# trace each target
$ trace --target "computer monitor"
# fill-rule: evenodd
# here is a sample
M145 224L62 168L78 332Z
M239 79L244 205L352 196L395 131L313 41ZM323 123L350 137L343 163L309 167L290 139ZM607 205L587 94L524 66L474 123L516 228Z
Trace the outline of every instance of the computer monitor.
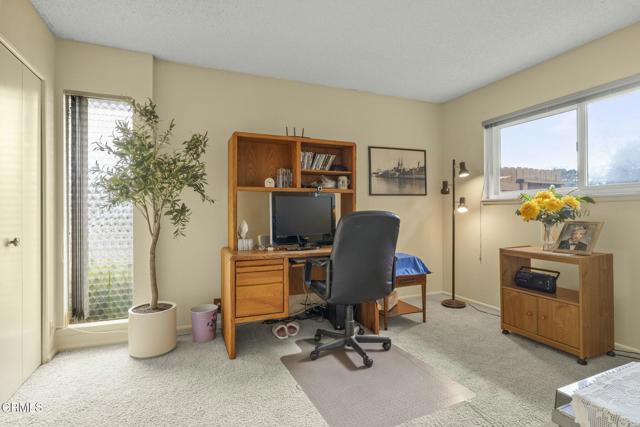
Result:
M271 244L278 245L296 244L303 245L311 244L320 245L332 244L335 231L335 199L333 194L325 193L300 193L272 192L270 200L271 230Z

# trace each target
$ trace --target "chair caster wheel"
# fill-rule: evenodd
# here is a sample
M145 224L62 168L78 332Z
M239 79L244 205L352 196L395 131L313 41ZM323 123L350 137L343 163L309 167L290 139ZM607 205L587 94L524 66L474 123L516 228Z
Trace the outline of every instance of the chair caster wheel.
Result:
M611 357L615 357L616 355L617 354L613 351L608 351L606 354Z
M319 358L320 352L316 350L315 350L310 353L310 359L313 361Z
M314 336L314 340L315 342L319 342L320 341L322 337L321 334L317 333Z
M363 362L366 367L369 368L373 365L373 359L367 357L363 359Z
M361 325L358 329L358 330L357 334L360 335L364 335L365 333L365 331L363 327Z
M577 361L577 363L584 366L588 364L587 363L586 359L578 358Z
M505 329L503 329L502 332L502 334L506 335L510 334L510 331L509 331Z
M391 347L391 342L384 342L382 345L384 351L389 351Z

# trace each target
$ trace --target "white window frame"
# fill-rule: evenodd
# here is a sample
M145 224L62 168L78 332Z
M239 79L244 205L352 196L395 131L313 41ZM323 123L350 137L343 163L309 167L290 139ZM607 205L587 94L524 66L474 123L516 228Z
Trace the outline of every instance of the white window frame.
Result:
M541 106L514 113L503 118L497 118L489 121L501 122L495 126L485 126L484 134L485 176L483 201L505 201L518 199L521 193L533 194L540 190L519 191L500 191L501 148L500 133L501 129L574 110L576 111L577 125L577 136L576 147L578 178L578 187L558 187L558 192L564 194L575 190L579 194L587 194L591 196L601 197L640 196L640 183L592 185L588 185L588 138L587 105L591 102L625 94L640 90L640 75L561 99ZM573 97L577 101L572 103L567 100ZM513 115L513 120L507 117Z

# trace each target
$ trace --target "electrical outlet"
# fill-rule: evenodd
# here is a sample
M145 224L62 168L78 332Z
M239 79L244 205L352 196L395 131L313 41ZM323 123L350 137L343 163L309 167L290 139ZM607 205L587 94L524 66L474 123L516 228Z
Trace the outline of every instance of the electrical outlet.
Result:
M53 335L55 331L55 325L53 320L50 320L49 323L49 335Z

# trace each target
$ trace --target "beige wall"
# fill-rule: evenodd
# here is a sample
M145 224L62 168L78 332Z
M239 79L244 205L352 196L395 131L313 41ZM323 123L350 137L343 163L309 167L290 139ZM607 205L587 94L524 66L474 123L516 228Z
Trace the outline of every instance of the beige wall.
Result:
M357 142L358 152L358 209L385 209L399 213L402 222L398 248L422 256L435 272L429 280L433 288L440 289L442 268L441 248L442 242L441 227L442 199L438 191L441 174L441 107L426 103L267 78L257 77L155 60L154 95L162 118L176 118L176 142L188 137L194 131L208 131L211 145L206 157L210 195L216 199L215 205L203 206L190 193L186 198L193 211L192 220L187 230L187 237L174 240L166 227L158 247L160 294L165 298L178 302L179 326L190 323L189 308L220 295L220 274L219 249L226 244L227 204L227 140L234 130L283 134L285 124L305 129L305 135L323 138L352 140ZM426 149L428 158L428 197L368 197L367 150L368 145L405 147ZM267 216L266 198L257 197L249 206L260 210L258 215ZM250 222L251 236L255 236L257 228L265 226Z
M481 205L483 158L483 130L481 124L484 120L639 73L640 67L640 23L632 26L444 104L444 145L443 160L445 164L452 158L466 160L473 173L472 178L460 184L460 195L466 196L471 208L469 213L460 217L457 232L457 291L460 295L495 306L499 306L498 247L521 244L541 244L541 226L536 223L522 223L514 214L517 205ZM631 200L603 199L592 209L591 220L605 222L597 249L614 252L616 342L626 346L640 349L640 312L637 308L640 297L640 290L635 273L640 242L640 232L634 231L640 207L640 198ZM444 236L450 236L449 211L444 207ZM563 277L566 286L574 283L574 276ZM445 254L450 254L450 239L445 238ZM446 256L445 271L450 271L450 256ZM444 283L450 283L450 274L445 274Z
M193 212L186 238L173 239L168 222L164 228L158 248L158 267L160 298L178 302L178 327L183 330L190 326L190 308L220 296L220 248L226 245L227 140L234 130L282 134L286 125L306 128L306 134L324 138L355 140L358 144L359 193L357 202L359 209L387 209L397 212L403 219L399 247L423 257L435 272L429 282L434 289L441 289L441 199L438 193L442 107L421 102L201 68L162 61L153 61L149 55L58 39L56 61L58 78L56 88L58 122L62 122L62 95L64 90L110 95L130 96L140 101L152 96L164 121L176 118L175 145L195 131L208 131L211 143L206 158L209 183L208 191L217 203L203 206L190 192L185 197ZM428 158L429 197L371 197L367 195L367 145L393 146L426 149ZM147 265L148 237L143 221L137 218L134 225L135 303L145 302L148 296ZM123 324L102 327L99 334L89 335L70 330L59 331L57 338L59 349L124 340ZM252 238L267 226L267 198L258 196L247 198L247 207L241 215L250 222ZM62 283L61 279L57 306L62 307ZM57 133L59 142L63 145L61 128ZM103 330L114 330L112 335Z
M0 42L7 45L43 82L43 160L44 196L43 200L44 220L43 237L45 252L43 271L43 338L43 360L48 360L55 353L54 331L52 327L55 321L55 307L54 302L56 274L59 270L60 260L56 251L59 235L56 231L56 206L58 195L55 179L57 167L54 137L54 113L55 51L55 39L29 1L23 0L0 0Z

